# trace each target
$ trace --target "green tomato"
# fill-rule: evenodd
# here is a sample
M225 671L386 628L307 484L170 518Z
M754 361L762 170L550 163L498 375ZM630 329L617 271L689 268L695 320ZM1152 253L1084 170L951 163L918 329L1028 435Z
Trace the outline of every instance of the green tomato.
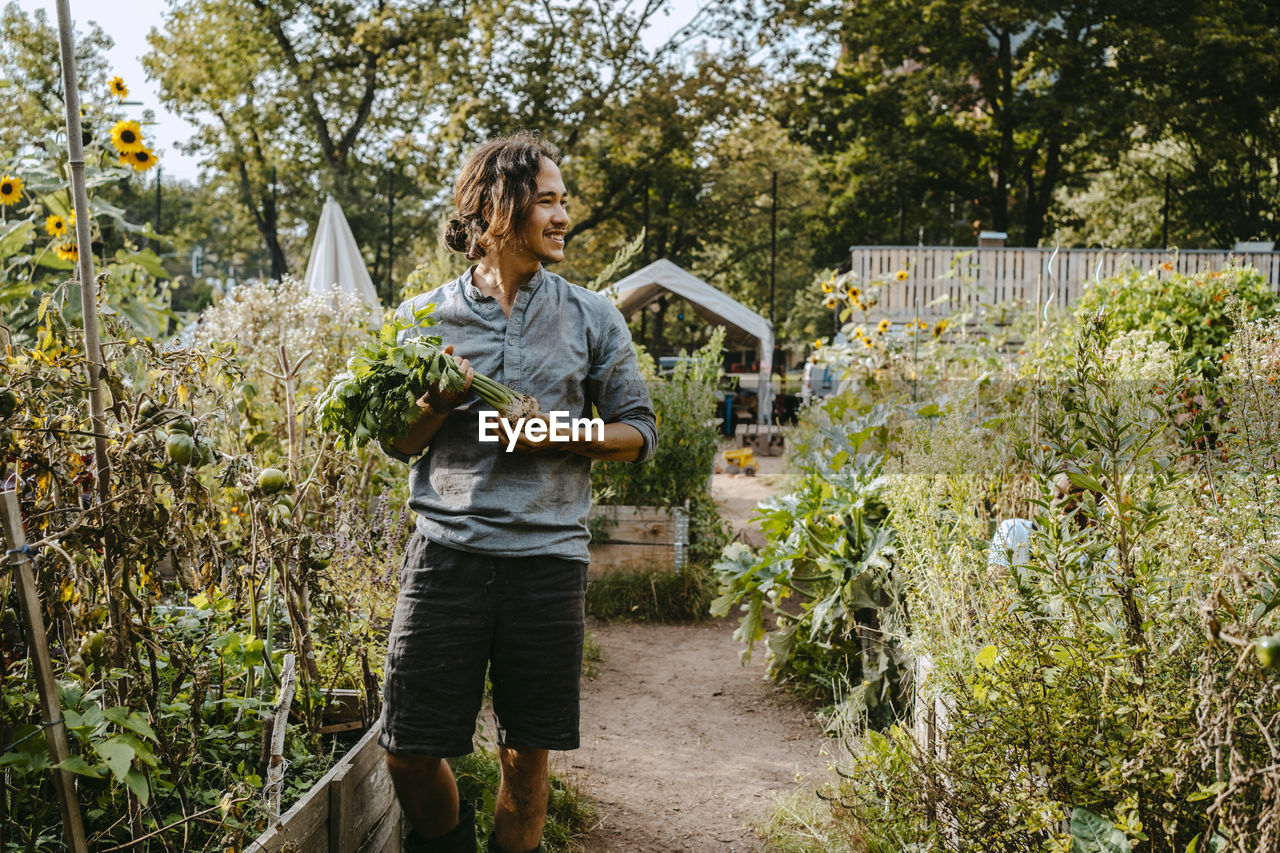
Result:
M190 436L194 434L194 425L191 420L184 416L181 416L167 424L171 431L184 433Z
M166 454L173 463L180 466L184 466L190 463L195 449L195 443L190 435L180 432L170 434L166 442Z
M257 480L257 485L260 490L268 494L272 494L283 490L288 484L288 479L284 472L276 468L265 468L260 471Z
M1280 670L1280 635L1263 636L1256 640L1254 646L1255 654L1262 667L1272 670Z
M7 418L14 414L21 405L21 399L13 389L8 387L0 387L0 418Z

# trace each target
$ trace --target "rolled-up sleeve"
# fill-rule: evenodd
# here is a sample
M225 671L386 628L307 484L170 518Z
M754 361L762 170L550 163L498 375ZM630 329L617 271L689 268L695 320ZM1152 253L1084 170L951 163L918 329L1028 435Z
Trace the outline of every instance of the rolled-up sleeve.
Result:
M644 446L636 462L645 462L653 457L658 441L655 414L646 383L640 373L629 330L621 313L613 305L609 304L588 377L588 392L601 418L607 423L623 423L631 425L642 435Z

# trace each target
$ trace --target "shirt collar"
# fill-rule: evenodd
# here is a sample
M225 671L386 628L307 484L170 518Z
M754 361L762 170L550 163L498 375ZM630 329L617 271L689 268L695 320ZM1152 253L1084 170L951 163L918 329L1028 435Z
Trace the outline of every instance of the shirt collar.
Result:
M483 303L495 301L494 297L483 294L472 282L475 265L471 265L460 277L459 282L466 297L476 302ZM530 298L544 280L546 276L545 267L540 266L528 282L521 286L520 291L529 291Z

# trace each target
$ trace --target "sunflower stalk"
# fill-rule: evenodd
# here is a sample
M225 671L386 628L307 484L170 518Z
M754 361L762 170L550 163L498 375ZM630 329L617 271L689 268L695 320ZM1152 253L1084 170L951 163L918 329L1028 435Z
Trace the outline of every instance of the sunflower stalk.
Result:
M376 440L388 445L404 436L422 413L416 402L424 391L433 388L441 392L460 392L465 384L465 376L453 357L443 351L439 336L417 336L398 343L399 333L412 328L428 328L436 322L431 316L435 306L429 305L415 313L412 323L397 320L383 326L378 339L360 345L347 361L346 369L335 377L316 400L317 418L321 429L335 434L337 447L358 448ZM540 409L537 401L477 372L470 389L504 418L515 419L536 414Z

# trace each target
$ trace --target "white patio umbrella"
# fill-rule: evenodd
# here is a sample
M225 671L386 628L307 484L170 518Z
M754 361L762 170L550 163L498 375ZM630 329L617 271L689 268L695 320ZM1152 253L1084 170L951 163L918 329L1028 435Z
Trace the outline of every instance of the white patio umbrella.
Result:
M304 278L309 291L320 294L328 293L335 284L344 292L356 295L373 308L380 308L380 302L354 236L340 206L330 195L324 205L316 230Z

